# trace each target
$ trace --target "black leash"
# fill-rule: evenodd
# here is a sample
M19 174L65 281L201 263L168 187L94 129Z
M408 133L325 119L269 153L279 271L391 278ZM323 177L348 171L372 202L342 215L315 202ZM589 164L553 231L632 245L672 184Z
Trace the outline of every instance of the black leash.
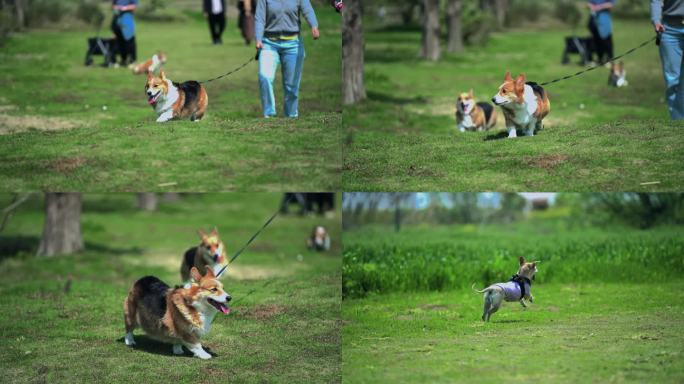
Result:
M271 223L280 212L280 207L262 226L246 243L246 244L235 253L229 261L219 272L215 277L220 277L221 275L234 260L243 252L262 231ZM292 195L291 195L285 200L284 204L288 204L291 199Z
M597 65L585 69L574 74L555 79L551 81L545 82L540 84L541 86L545 86L582 75L583 74L594 70L598 68L602 67L602 65ZM645 41L639 45L629 50L624 53L613 58L607 61L611 63L625 56L630 54L639 49L660 38L658 35Z
M247 61L238 67L228 72L217 77L202 81L199 81L200 84L203 84L211 82L228 76L239 71L245 67L249 64L254 61L258 61L259 57L260 51L258 50L255 57L251 58Z

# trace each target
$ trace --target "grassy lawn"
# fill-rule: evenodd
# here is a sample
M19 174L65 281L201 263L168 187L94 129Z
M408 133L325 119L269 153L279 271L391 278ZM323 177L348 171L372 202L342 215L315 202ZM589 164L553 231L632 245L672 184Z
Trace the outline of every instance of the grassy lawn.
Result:
M300 118L296 120L278 118L266 120L262 119L257 83L257 64L253 63L231 76L206 85L209 98L208 114L203 122L180 121L163 124L155 123L156 117L144 94L145 76L132 76L129 70L83 66L87 37L95 34L91 30L37 31L15 35L0 53L0 84L4 90L0 103L0 190L75 190L101 192L121 191L328 190L339 189L341 164L340 133L340 16L328 7L318 7L322 39L313 42L309 30L303 27L307 57L300 93ZM156 50L164 50L168 55L165 74L174 81L204 80L217 76L237 67L254 55L254 48L244 44L231 17L221 46L211 45L206 21L196 12L183 22L165 23L139 21L137 25L138 60L147 60ZM276 79L278 112L282 114L282 87L279 74ZM106 27L101 34L110 35Z
M218 355L205 361L187 355L178 357L171 354L171 346L146 338L140 330L136 331L137 346L131 349L123 344L123 300L134 281L150 273L172 285L180 283L179 266L183 251L199 242L195 230L217 225L230 256L245 243L278 206L281 194L184 195L179 202L162 204L158 212L142 212L134 209L134 196L111 194L85 196L82 223L86 251L76 255L39 258L32 256L38 244L42 226L42 208L38 198L21 207L0 237L0 310L7 315L0 317L0 338L4 345L0 358L4 380L14 383L43 382L206 382L341 382L339 218L279 216L236 261L223 280L225 289L233 296L232 312L227 316L218 316L202 343ZM326 254L308 252L303 241L315 223L326 225L333 236L333 250ZM73 280L69 293L63 290L69 275Z
M641 231L617 224L589 225L576 218L559 219L560 211L549 211L512 224L454 225L406 225L397 233L390 226L368 225L344 232L342 328L342 375L349 383L402 382L524 383L533 382L674 382L684 381L684 334L684 304L680 301L684 287L681 227L661 226ZM492 283L508 281L518 268L518 256L540 261L532 289L535 301L525 310L517 302L505 303L488 324L482 323L483 295L471 291L472 283L480 290Z
M545 121L546 128L533 138L501 139L504 127L502 114L495 131L461 134L457 132L454 115L456 94L472 88L477 99L487 102L496 92L507 69L514 74L525 73L529 81L545 82L578 71L580 66L560 64L564 36L571 34L567 29L553 28L515 30L493 35L487 45L467 48L465 54L447 55L438 64L419 60L420 32L417 28L388 28L366 30L366 84L369 100L344 110L345 141L343 188L350 191L502 190L511 191L538 190L589 191L667 191L680 190L683 185L684 136L680 133L684 125L669 121L664 100L664 85L656 46L651 44L624 58L629 84L627 88L613 89L607 85L608 69L600 68L581 77L546 86L551 102L551 113ZM652 36L652 29L648 21L627 21L617 20L614 29L615 54L622 53Z
M344 300L343 305L342 358L345 383L404 382L522 383L537 382L649 382L678 383L684 381L684 337L682 333L684 310L681 300L684 281L650 284L540 284L533 287L535 302L525 311L518 303L506 303L486 325L480 321L483 297L468 290L433 293L400 293L372 296L366 299Z

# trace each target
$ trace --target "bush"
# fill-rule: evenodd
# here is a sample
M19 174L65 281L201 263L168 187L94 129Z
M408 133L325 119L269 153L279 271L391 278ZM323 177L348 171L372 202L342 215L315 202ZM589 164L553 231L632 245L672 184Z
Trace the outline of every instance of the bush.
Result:
M166 22L182 20L186 19L186 16L179 10L174 7L167 7L167 0L150 0L142 4L137 13L138 17L143 20Z
M554 11L554 16L558 19L571 26L576 29L582 19L582 13L576 0L561 0L555 4Z
M104 13L97 3L91 0L82 0L79 4L76 12L76 16L81 20L89 24L93 25L97 27L101 27L104 21L105 17Z

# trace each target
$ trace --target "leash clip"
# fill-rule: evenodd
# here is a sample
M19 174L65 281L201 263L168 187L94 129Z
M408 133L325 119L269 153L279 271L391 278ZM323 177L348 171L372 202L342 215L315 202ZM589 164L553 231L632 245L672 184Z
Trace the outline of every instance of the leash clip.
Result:
M256 52L255 59L254 57L255 61L258 61L260 56L261 49L257 49Z

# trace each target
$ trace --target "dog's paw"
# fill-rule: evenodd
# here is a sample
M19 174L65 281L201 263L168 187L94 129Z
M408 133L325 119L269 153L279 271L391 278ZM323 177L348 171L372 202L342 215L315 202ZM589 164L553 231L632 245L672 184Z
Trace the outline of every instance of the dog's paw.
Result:
M184 353L182 345L173 345L173 354L178 355L183 355Z
M197 353L195 353L195 356L199 358L204 360L211 359L212 357L210 354L204 351Z

